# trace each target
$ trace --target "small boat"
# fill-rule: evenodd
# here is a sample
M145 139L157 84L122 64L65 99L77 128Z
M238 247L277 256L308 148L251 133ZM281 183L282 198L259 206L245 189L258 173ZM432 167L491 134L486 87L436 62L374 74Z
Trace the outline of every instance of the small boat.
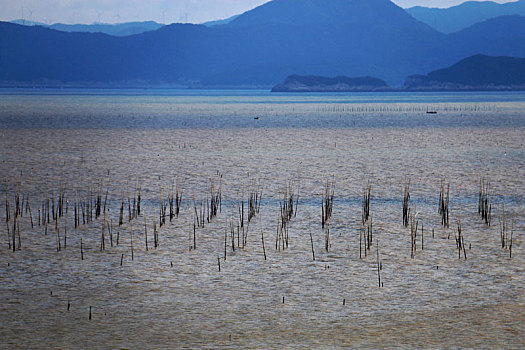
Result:
M253 118L256 120L259 120L260 118L261 117L257 116Z
M426 113L429 114L437 114L437 110L430 110L427 106L427 110Z

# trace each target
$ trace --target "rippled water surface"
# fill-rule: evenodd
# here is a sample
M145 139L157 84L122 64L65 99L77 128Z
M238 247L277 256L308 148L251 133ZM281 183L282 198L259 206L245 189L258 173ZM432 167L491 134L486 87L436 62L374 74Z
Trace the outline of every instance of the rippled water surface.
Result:
M525 227L525 93L328 94L286 95L258 91L0 90L0 220L0 347L7 348L385 348L523 348L525 344L525 263L523 235ZM298 209L288 225L288 247L275 249L283 193L292 185ZM75 229L74 204L89 198L94 201L99 192L106 205L106 213ZM373 245L369 251L360 248L363 186L371 183L371 214L373 222ZM211 182L223 192L219 214L194 232L195 213L210 197ZM183 192L180 215L159 228L160 201L166 202L173 185ZM411 211L419 221L415 255L411 258L411 231L402 224L403 190L409 180ZM479 179L489 182L493 225L486 226L478 215ZM327 182L334 183L334 204L329 226L328 251L325 244L327 231L321 227L321 204ZM62 218L38 225L43 204L56 199L63 192L67 206ZM450 185L450 228L444 228L437 210L441 183ZM247 198L256 188L263 194L259 213L247 224ZM512 236L512 251L501 247L500 220L505 213ZM141 215L128 220L128 196L131 205L141 187ZM246 244L235 233L232 243L231 226L236 232L244 198ZM466 248L459 259L455 241L459 219ZM17 192L23 205L16 226L14 221ZM123 225L118 224L122 199L125 203ZM154 229L158 230L159 247L154 248ZM15 226L15 252L10 244ZM6 224L6 202L11 216Z

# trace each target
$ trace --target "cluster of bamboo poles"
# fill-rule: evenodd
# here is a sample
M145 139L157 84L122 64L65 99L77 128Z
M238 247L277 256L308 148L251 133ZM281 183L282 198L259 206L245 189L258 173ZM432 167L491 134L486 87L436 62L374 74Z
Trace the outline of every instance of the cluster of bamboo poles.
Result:
M259 213L262 200L262 189L258 180L251 180L247 191L248 193L246 197L246 188L242 189L241 199L238 203L237 208L237 213L232 215L229 221L229 239L228 238L227 230L225 230L224 239L224 261L227 257L227 247L228 241L231 241L231 248L233 253L236 249L245 249L247 244L249 228L251 222ZM264 244L264 234L261 232L261 237L264 256L266 260L266 252ZM219 270L220 268L220 259L219 261Z
M403 225L407 228L409 224L410 210L409 202L410 200L410 181L406 181L404 188L403 205Z
M362 215L361 223L362 227L360 231L359 244L359 255L362 259L362 253L364 249L365 258L372 247L373 241L373 221L370 212L371 195L372 187L369 180L363 190Z
M248 199L248 223L258 214L260 210L260 206L262 199L262 195L263 193L259 181L253 180L251 181Z
M455 239L456 243L456 247L458 250L458 259L461 259L461 253L463 252L464 259L466 260L467 258L463 233L462 228L461 222L461 218L459 217L458 216L457 225L457 233Z
M413 259L417 250L417 235L419 223L419 221L416 217L416 215L411 215L410 218L410 225L411 245L411 258Z
M492 204L489 190L490 188L490 183L485 183L485 181L482 177L480 180L480 185L478 203L478 213L487 226L491 226L492 212Z
M12 249L13 253L14 252L21 249L20 221L20 219L23 215L23 197L20 201L20 185L17 186L17 190L15 196L15 206L13 210L12 227L11 232L10 229L11 214L10 211L10 205L7 184L6 187L6 197L5 204L6 216L5 220L7 231L7 238L10 251ZM28 203L25 207L28 208ZM17 237L18 239L18 245L17 242Z
M68 191L60 184L58 191L46 191L38 212L38 225L43 226L47 235L49 225L54 225L56 237L56 248L58 252L67 247L67 213L72 203L75 231L84 225L100 223L100 251L105 250L109 239L109 246L114 247L114 235L113 222L109 217L109 189L100 181L94 186L89 186L83 191L75 191L73 203L67 200ZM241 200L238 205L238 220L231 218L229 239L233 252L237 248L244 249L247 244L249 223L259 214L263 192L259 182L251 180L247 193L243 188ZM14 206L11 206L8 185L5 190L5 218L9 249L14 251L22 249L22 242L20 220L25 214L29 214L32 229L34 225L29 196L22 193L20 183L14 190ZM289 227L291 221L297 214L299 199L299 184L291 180L285 187L279 202L280 207L275 245L276 250L283 250L289 247L290 242ZM218 174L217 179L210 180L205 201L198 206L194 200L194 219L191 249L197 249L197 229L212 221L222 210L222 175ZM146 251L150 249L147 220L142 208L142 186L138 181L131 196L128 189L126 201L122 191L119 215L119 227L124 225L125 208L127 207L127 219L129 223L131 256L133 261L133 221L140 217L144 219L144 239ZM183 190L173 182L166 200L159 189L159 220L152 220L153 248L159 247L159 231L169 217L170 222L180 214ZM361 227L359 239L359 258L368 257L374 244L374 234L371 210L372 187L369 181L363 189ZM419 235L421 239L421 250L424 250L424 226L411 206L410 184L408 180L404 185L403 206L403 227L410 227L411 247L411 258L414 258L418 247ZM335 180L325 182L323 194L321 227L325 230L325 249L328 253L331 246L330 237L330 220L332 216L335 193ZM478 202L478 213L486 224L490 227L492 208L490 185L481 178ZM450 185L441 180L438 210L443 227L448 228L449 218ZM500 220L500 231L501 247L508 250L512 258L513 234L504 206ZM467 257L461 220L458 218L455 238L459 256ZM382 286L380 274L382 267L379 262L379 244L376 238L379 285ZM315 260L314 240L310 231L310 240L313 260ZM80 241L81 259L84 259L84 242L81 236ZM263 232L261 234L264 257L267 258ZM225 260L228 240L226 230L224 240ZM116 245L119 245L120 229L116 234Z
M331 217L333 209L334 196L335 188L335 181L330 181L332 182L327 181L325 185L324 194L322 202L322 229L328 223Z
M325 250L328 252L330 248L330 226L329 222L331 218L333 210L333 206L335 193L335 180L327 181L325 185L324 194L322 202L322 228L325 230L324 234L325 242Z
M509 250L509 257L512 258L513 236L513 228L509 228L509 223L508 216L505 212L505 208L503 203L502 215L501 213L499 220L500 224L500 234L501 248Z
M439 202L438 213L440 213L442 226L446 228L449 228L449 204L450 184L447 184L446 191L445 193L445 187L444 180L442 180L441 183L441 189L439 198Z
M284 249L288 248L289 244L289 224L293 217L296 217L297 213L298 204L299 196L299 184L296 185L294 181L290 181L287 185L283 191L282 202L280 202L280 213L278 219L278 225L276 235L276 239L275 246L276 250Z
M190 245L190 249L197 250L197 235L196 237L197 228L204 228L206 223L210 223L222 210L222 174L218 173L217 175L219 184L217 187L214 179L210 180L209 194L206 194L206 199L199 202L198 204L193 200L194 213L193 228L192 245ZM176 209L177 217L180 209L182 194L179 195L179 191L177 187L177 192L175 195ZM170 205L170 222L172 217L171 212L173 205ZM173 193L171 197L173 199Z
M133 197L130 196L129 189L127 191L127 201L128 217L127 221L130 222L134 219L141 215L141 202L142 198L141 193L141 185L137 184L137 185L134 189ZM124 214L126 203L124 193L122 190L121 202L119 214L119 226L122 226L124 223Z
M76 229L80 226L82 220L82 225L89 224L100 217L102 213L106 212L108 204L108 193L110 189L106 188L104 199L102 202L102 184L99 182L96 193L89 185L84 195L78 193L78 190L75 194L73 206L74 208L74 228ZM60 197L64 198L64 193Z

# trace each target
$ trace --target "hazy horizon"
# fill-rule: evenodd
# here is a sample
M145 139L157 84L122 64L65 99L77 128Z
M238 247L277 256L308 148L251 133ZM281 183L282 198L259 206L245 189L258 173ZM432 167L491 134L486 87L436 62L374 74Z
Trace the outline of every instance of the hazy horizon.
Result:
M198 2L190 0L175 1L161 0L140 1L136 0L127 1L119 0L98 1L78 0L49 0L44 8L41 0L4 0L0 7L0 21L11 21L21 19L49 24L60 23L68 24L117 23L140 21L153 21L166 24L179 22L186 23L200 23L223 19L240 14L268 2L268 0L202 0ZM457 5L466 1L460 0L392 0L399 6L405 8L420 6L445 8ZM500 3L514 2L514 0L491 0Z

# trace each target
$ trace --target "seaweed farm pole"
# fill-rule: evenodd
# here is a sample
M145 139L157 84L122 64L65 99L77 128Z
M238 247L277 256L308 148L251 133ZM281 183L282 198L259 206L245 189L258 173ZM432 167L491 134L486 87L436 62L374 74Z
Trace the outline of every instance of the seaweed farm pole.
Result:
M308 233L310 233L311 247L312 254L313 260L314 262L315 260L315 254L314 250L313 239L311 231Z
M20 250L21 248L21 243L20 226L20 220L18 220L17 223L17 230L18 244L17 249Z
M119 226L122 226L123 222L124 208L124 194L122 191L121 204L119 214Z
M144 225L145 235L145 239L146 251L148 251L148 243L147 230L146 217L144 214Z
M138 191L137 208L137 215L140 216L141 210L141 189L142 185L139 185Z
M133 243L133 225L131 222L130 229L130 239L131 237L130 243L131 253L132 261L134 260L134 256Z
M77 225L78 208L77 206L77 197L78 193L76 191L75 195L74 210L74 228L76 231ZM40 210L39 212L39 226L40 224Z
M176 214L177 218L178 218L182 201L182 188L179 195L179 188L178 183L177 181L176 190Z
M380 289L381 287L381 276L380 271L381 269L379 257L379 241L376 237L376 243L377 251L376 249L377 255L377 264L378 282Z
M130 221L134 218L132 216L131 205L131 201L129 191L129 187L127 190L128 212L128 222L132 222Z
M105 215L106 211L106 209L107 207L109 211L109 205L107 205L108 195L109 189L107 186L106 191L104 202L103 211Z
M362 259L362 236L364 233L364 227L362 232L360 229L359 234L359 258Z
M367 221L368 221L370 209L371 188L369 181L367 185L364 189L363 201L363 205L362 222L364 226Z
M196 247L196 224L194 220L193 229L193 248L195 251Z
M446 223L447 229L449 226L449 197L450 189L450 185L448 182L447 187L446 204Z
M294 217L296 217L297 213L299 197L300 185L300 183L298 183L297 188L297 194L295 204L294 213ZM333 200L333 194L332 196L332 202Z
M106 223L105 218L106 214L104 211L104 217L102 223L101 243L100 250L101 251L105 250L105 225Z
M335 187L335 183L333 180L331 183L327 181L326 185L325 186L324 196L322 200L322 227L323 229L330 219L331 218L333 205Z
M462 230L461 219L459 216L457 223L457 226L458 234L456 238L456 242L458 250L458 259L461 259L461 252L463 251L464 256L465 260L467 259L464 241Z
M325 230L325 248L326 252L329 252L330 245L330 227L329 224Z
M440 199L439 200L440 202L438 211L441 216L441 220L443 228L444 227L449 228L449 200L450 184L447 184L447 188L446 197L445 194L444 180L442 180L441 183Z
M168 197L169 209L169 215L170 221L171 223L174 216L173 205L174 198L173 191L173 186L174 188L173 181L171 187Z
M422 225L421 238L422 250L424 250L424 224L422 220Z
M507 219L505 213L505 207L503 202L503 206L502 213L499 219L500 221L500 232L501 246L502 248L506 248L506 238L507 224Z
M10 251L11 247L11 241L10 234L9 223L10 222L6 221L7 234L8 248Z
M321 204L322 212L322 228L324 228L325 224L325 212L324 201L322 201L322 206Z
M67 216L68 215L64 216L64 249L68 248L67 247Z
M513 226L512 224L511 233L509 249L509 258L512 259L512 254L513 238Z
M109 233L110 237L110 246L113 247L113 230L112 219L110 219Z
M265 250L264 235L263 231L261 231L262 246L263 248L264 259L267 260L266 252Z
M403 225L408 228L409 223L410 209L409 205L410 197L410 181L408 181L405 185L404 191L403 210Z
M15 252L16 250L16 230L17 226L18 214L17 208L15 208L14 216L13 220L12 239L12 251Z
M413 259L415 256L415 252L417 248L416 242L417 236L417 232L418 228L419 220L416 220L415 216L411 214L410 219L410 223L411 243L411 258Z
M230 222L230 229L231 235L230 233L231 238L232 250L235 251L235 227L233 226L233 222Z
M10 212L9 202L8 189L7 182L5 187L6 201L5 199L6 207L5 206L6 213L6 222L7 224L10 220Z
M154 239L154 243L156 249L157 247L157 228L155 220L153 220L153 227Z
M56 230L56 236L57 252L60 252L61 251L61 247L59 231L59 227L57 225Z
M278 224L276 232L276 237L275 248L277 251L280 246L279 241L280 243L280 216L278 219ZM281 211L282 213L282 208Z
M31 227L33 230L34 226L32 214L31 208L29 204L29 194L26 200L26 211L29 211L30 219L31 223Z
M482 177L480 180L480 185L478 203L478 213L487 226L491 226L491 213L492 205L490 195L490 183L485 183L485 181Z

